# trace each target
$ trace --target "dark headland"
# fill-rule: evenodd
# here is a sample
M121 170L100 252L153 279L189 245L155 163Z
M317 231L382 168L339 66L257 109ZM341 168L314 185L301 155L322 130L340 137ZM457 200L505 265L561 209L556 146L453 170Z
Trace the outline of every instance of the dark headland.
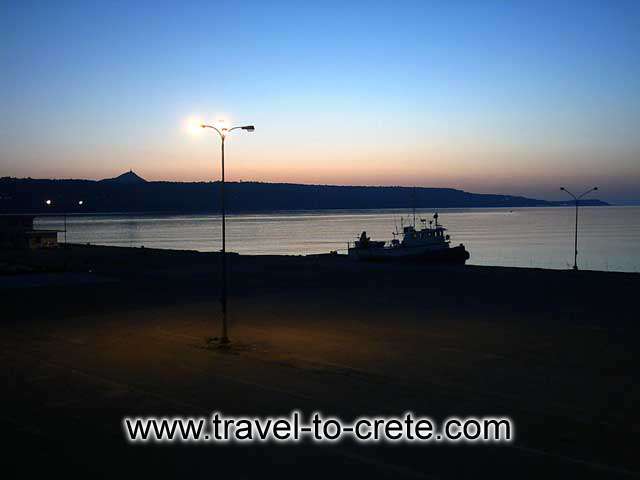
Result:
M87 180L60 180L0 177L0 213L54 213L58 211L74 211L78 200L84 201L82 211L88 213L126 212L145 213L189 213L216 212L219 208L220 182L183 182L147 181L131 171L114 178L99 181ZM227 209L234 212L293 210L407 208L413 206L420 208L523 207L540 207L569 205L567 201L556 202L509 195L481 194L448 188L311 185L280 183L242 182L226 182ZM581 205L607 205L605 202L595 199L581 200ZM52 200L53 208L45 208L45 200Z
M49 471L65 471L65 478L198 477L210 471L209 478L581 478L638 478L637 440L638 372L635 360L638 345L637 298L640 274L482 267L435 267L354 263L341 256L230 256L230 335L235 347L230 351L206 348L206 339L220 333L219 254L130 248L71 246L67 249L0 251L0 262L43 268L49 272L0 277L2 359L2 432L11 442L3 451L7 478L47 478ZM448 416L509 416L514 420L516 441L510 445L475 446L322 444L273 444L182 446L126 444L121 428L123 416L208 416L212 411L253 416L286 415L295 408L308 415L317 410L350 421L361 415L398 415L407 410L442 421Z

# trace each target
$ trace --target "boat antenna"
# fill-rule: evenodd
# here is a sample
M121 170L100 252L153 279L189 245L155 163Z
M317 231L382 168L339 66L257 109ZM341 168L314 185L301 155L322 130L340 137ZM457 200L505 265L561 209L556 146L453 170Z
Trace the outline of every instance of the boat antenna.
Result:
M434 215L435 222L435 226L437 229L438 225L438 215L437 210Z

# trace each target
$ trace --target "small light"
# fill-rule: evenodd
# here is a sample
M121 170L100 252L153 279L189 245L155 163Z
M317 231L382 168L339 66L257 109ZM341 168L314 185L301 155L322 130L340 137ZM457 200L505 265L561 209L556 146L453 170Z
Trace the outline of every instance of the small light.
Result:
M49 199L48 199L45 201L46 205L51 205L52 203L53 202Z
M79 202L78 200L78 205L82 206L84 202L82 201L84 200L80 200Z
M193 116L185 119L183 126L185 132L191 135L195 136L201 134L201 128L205 128L204 127L202 119L197 116Z

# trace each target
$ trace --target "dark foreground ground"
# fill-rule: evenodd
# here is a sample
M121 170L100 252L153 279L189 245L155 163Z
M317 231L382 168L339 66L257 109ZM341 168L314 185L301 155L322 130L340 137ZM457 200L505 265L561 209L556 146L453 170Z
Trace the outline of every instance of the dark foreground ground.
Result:
M629 478L638 477L638 374L632 359L638 344L637 311L640 275L499 268L365 265L334 257L233 257L230 301L231 335L236 347L229 352L206 348L206 338L219 334L218 258L216 254L75 246L67 251L0 252L0 261L28 270L30 266L62 267L65 255L69 272L0 276L2 405L0 425L5 443L1 457L9 478L128 478L133 476L195 478L577 478ZM209 415L212 411L253 416L287 414L293 409L339 416L348 421L362 415L399 415L407 410L441 420L449 416L511 416L516 426L516 441L509 446L359 445L355 443L240 446L130 445L125 442L121 425L122 416Z

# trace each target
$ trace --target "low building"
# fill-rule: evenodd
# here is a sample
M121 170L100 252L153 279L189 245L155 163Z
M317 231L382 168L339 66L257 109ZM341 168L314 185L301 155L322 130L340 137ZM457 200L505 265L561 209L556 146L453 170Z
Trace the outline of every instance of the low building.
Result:
M32 215L0 215L0 248L28 248L32 249L43 248L51 248L58 247L57 230L42 230L34 229L33 223L35 217Z

